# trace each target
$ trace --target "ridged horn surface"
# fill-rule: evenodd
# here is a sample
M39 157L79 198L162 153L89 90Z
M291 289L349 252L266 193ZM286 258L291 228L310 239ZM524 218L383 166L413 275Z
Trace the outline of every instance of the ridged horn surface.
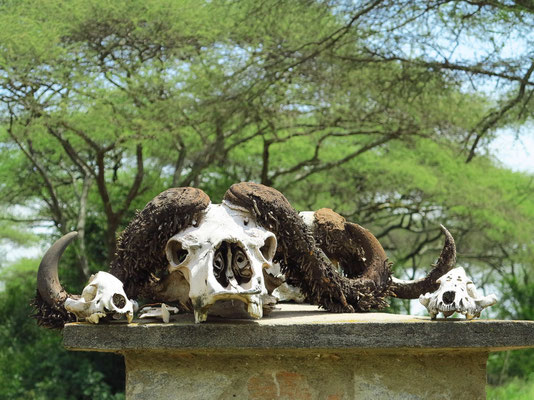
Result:
M438 260L434 267L426 277L416 280L403 280L393 277L392 278L392 285L391 289L397 298L412 299L418 298L422 294L435 291L440 286L435 282L438 279L449 271L455 266L456 260L456 248L454 239L448 230L443 225L439 225L445 237L445 243Z
M62 287L59 281L58 272L58 266L60 258L68 245L77 237L78 233L74 231L63 236L54 243L48 250L43 257L38 269L37 280L37 288L43 300L51 306L56 306L64 302L68 295L66 291Z

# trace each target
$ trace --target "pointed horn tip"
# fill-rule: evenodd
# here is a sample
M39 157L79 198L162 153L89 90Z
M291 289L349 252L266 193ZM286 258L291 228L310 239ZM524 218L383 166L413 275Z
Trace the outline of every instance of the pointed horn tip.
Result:
M441 231L442 231L446 238L445 240L445 244L439 258L438 262L436 266L439 270L443 270L444 265L446 268L445 272L447 272L454 267L456 260L456 246L455 241L451 233L447 229L444 225L440 224Z
M59 260L67 246L78 236L78 232L74 231L63 236L53 243L44 255L39 266L37 274L37 287L40 294L44 301L53 307L57 301L66 295L59 282L58 273L58 266Z
M72 231L67 234L63 236L67 239L71 239L71 238L73 239L77 237L78 235L78 231Z
M452 235L446 227L442 224L440 224L440 228L442 232L446 237L447 240L453 244L455 244L454 239Z
M440 228L443 233L447 235L451 235L447 228L442 224L440 224Z

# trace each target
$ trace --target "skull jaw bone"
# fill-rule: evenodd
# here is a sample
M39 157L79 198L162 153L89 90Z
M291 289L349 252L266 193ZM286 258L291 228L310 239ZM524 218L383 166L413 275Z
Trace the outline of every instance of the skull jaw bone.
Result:
M207 321L208 313L218 316L227 317L241 317L240 310L236 306L232 300L237 300L245 305L247 315L255 319L259 319L263 317L263 303L261 294L247 294L247 295L232 293L221 293L212 296L204 297L200 297L192 299L194 310L195 323L199 323Z

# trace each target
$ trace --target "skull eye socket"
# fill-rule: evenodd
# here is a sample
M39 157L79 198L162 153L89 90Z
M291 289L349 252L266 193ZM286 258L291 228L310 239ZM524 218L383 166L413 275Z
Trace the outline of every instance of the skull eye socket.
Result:
M112 298L112 302L115 307L119 309L121 309L125 307L126 303L126 298L122 295L119 293L115 293Z
M274 236L270 236L266 238L266 239L263 246L259 249L265 259L270 262L271 262L275 254L277 245L276 239Z
M169 261L173 266L177 266L183 263L186 259L189 253L188 250L184 249L179 241L174 240L168 243L166 251Z
M188 252L185 250L181 250L176 254L176 258L178 261L178 263L182 263L187 258Z

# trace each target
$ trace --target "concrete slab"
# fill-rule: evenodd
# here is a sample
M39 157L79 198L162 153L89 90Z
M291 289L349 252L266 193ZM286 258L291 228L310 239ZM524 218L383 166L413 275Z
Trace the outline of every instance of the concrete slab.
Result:
M453 349L470 349L490 352L504 350L534 347L534 321L517 321L449 319L432 321L427 317L378 313L354 314L336 314L327 312L310 305L282 304L279 310L273 311L271 315L259 320L237 320L210 318L206 323L194 324L192 314L175 315L169 324L146 320L137 320L130 324L122 322L94 325L86 323L72 323L65 326L63 333L65 347L72 350L105 351L122 352L127 350L198 349L206 350L243 349L395 349L399 350L420 349L434 350Z

